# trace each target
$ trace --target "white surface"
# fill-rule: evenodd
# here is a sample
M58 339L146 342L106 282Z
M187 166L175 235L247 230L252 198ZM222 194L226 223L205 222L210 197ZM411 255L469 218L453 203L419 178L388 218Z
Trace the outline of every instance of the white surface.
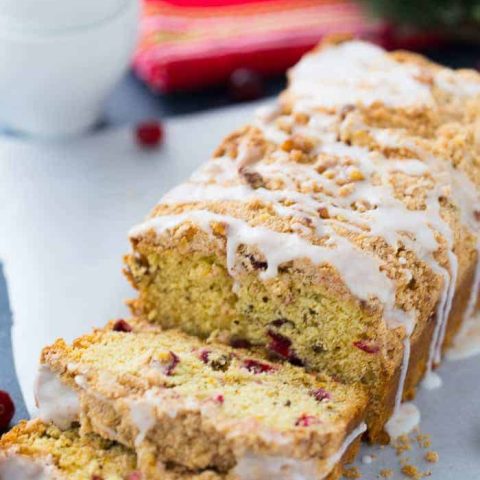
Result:
M24 457L12 455L4 458L0 458L0 480L54 480L58 477L51 466L45 463L38 462L34 462Z
M128 0L127 6L105 22L98 23L87 28L71 29L57 34L43 33L24 29L6 28L0 22L0 123L10 129L41 137L59 137L77 134L84 131L98 119L104 99L128 67L137 37L139 9L139 0Z
M0 0L0 25L40 30L55 30L83 26L102 21L118 12L125 4L127 0L21 0Z
M186 178L192 170L206 159L221 137L250 118L254 106L249 105L212 113L173 119L168 122L165 147L155 152L142 152L133 143L130 130L124 129L106 132L64 144L31 144L5 138L0 140L0 256L4 263L15 322L13 334L15 358L22 389L30 409L34 408L32 386L41 347L59 337L70 339L87 331L94 325L103 325L108 319L126 314L121 300L131 295L131 291L121 273L121 256L128 250L127 233L171 186ZM421 431L432 434L432 448L440 453L440 463L432 466L416 460L423 470L434 470L431 478L441 480L478 480L480 469L480 408L479 357L474 357L460 362L444 364L440 371L444 384L442 388L432 391L421 391L416 403L422 414ZM366 479L374 479L381 468L392 468L396 473L393 478L401 478L398 461L392 449L365 449L364 454L377 455L370 465L357 464ZM413 451L406 454L413 460L421 458L422 453Z

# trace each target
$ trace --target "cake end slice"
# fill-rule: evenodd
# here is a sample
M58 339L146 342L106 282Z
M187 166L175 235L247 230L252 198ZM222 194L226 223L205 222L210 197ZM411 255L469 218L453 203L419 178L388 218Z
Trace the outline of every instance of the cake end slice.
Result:
M109 323L105 328L79 338L70 345L61 340L44 350L37 389L37 397L42 418L65 427L66 423L80 421L82 433L95 433L135 450L142 470L152 469L159 462L193 471L214 470L229 478L251 480L274 477L287 480L298 475L308 478L336 478L339 469L338 464L355 450L356 441L366 429L363 419L367 401L363 389L345 385L323 375L313 375L288 363L277 363L255 352L233 348L214 342L206 342L174 330L165 331L138 321ZM62 396L71 400L60 403L51 394L52 390L63 392Z
M155 469L141 471L137 466L137 459L134 452L117 443L102 438L94 434L81 435L77 424L65 430L38 420L22 421L0 439L0 480L228 480L214 471L186 472L179 469L171 469L158 464Z

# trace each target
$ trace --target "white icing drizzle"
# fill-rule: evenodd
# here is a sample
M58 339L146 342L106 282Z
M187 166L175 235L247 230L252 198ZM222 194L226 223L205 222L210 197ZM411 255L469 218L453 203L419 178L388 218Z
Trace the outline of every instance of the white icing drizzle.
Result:
M29 458L13 452L11 454L3 455L5 456L0 455L0 480L57 480L66 479L62 474L62 477L51 464L48 459L36 458Z
M428 371L425 375L425 376L421 383L424 388L428 390L434 390L441 387L443 384L442 378L435 372L433 371Z
M449 162L443 162L426 153L413 141L405 137L402 131L375 129L369 129L369 133L375 138L379 145L393 147L406 147L423 159L425 165L434 173L439 185L437 191L452 185L452 197L460 208L462 222L472 230L478 232L478 223L475 219L475 211L479 204L479 196L475 187L465 174L453 168ZM434 366L440 362L443 343L457 283L458 267L457 257L453 252L453 233L450 227L441 219L438 200L430 197L426 213L429 217L435 209L435 227L447 241L449 264L450 271L441 266L432 258L427 262L435 272L443 277L444 286L436 313L436 324L430 347L425 379L422 385L429 389L437 388L442 385L441 378L433 372Z
M463 327L461 332L456 337L452 347L447 351L446 355L449 360L462 360L480 354L480 311L477 314L471 317Z
M476 186L465 173L457 169L449 168L447 174L452 183L452 195L455 201L460 208L460 212L462 223L467 226L478 235L480 234L480 222L477 218L478 212L480 212L480 192Z
M307 460L300 460L289 457L276 456L272 456L261 454L257 454L249 452L239 459L237 464L233 471L234 478L241 480L263 480L269 478L274 478L280 480L310 480L314 478L321 480L327 477L334 467L341 459L349 447L357 437L365 432L367 427L365 423L361 423L345 438L337 452L325 461L320 461L315 459Z
M249 145L247 140L240 143L238 155L236 162L237 169L240 171L245 168L253 164L261 159L263 155L262 149L260 147L253 145L254 146Z
M147 398L151 395L148 390L142 399L135 400L130 402L130 414L133 424L137 427L138 431L135 441L135 445L137 447L143 443L149 431L154 427L156 423L155 406L151 398Z
M38 372L35 387L35 396L39 413L39 418L46 423L52 422L60 429L65 430L69 428L73 422L77 421L79 416L80 406L78 394L73 389L62 382L59 376L55 373L46 365L41 365Z
M437 365L441 360L441 355L444 338L449 316L451 310L456 289L456 283L458 271L458 261L456 255L451 251L448 252L451 272L450 274L447 293L447 299L444 312L443 313L443 317L441 322L437 322L437 325L440 324L440 328L438 328L438 332L434 354L433 361Z
M426 154L415 142L407 139L401 131L391 131L373 129L369 130L379 144L393 147L405 146L420 156L435 173L437 178L443 177L446 185L451 184L451 195L458 206L462 223L466 226L480 238L480 223L476 217L480 209L480 194L477 188L464 172L454 168L449 162L440 162L431 155ZM431 345L426 376L422 384L426 389L435 389L442 385L441 378L433 372L433 366L440 361L442 347L448 318L451 308L457 276L457 261L451 250L449 254L451 274L444 269L437 270L444 278L445 288L437 310L437 326ZM480 326L473 320L476 305L478 301L480 290L480 241L477 247L477 260L475 278L461 328L454 342L454 347L450 353L449 358L463 358L480 351ZM444 233L449 242L449 249L453 247L453 239ZM476 92L463 93L457 92L449 92L459 95L469 95ZM461 88L461 83L456 86Z
M367 429L367 425L363 422L357 426L354 430L347 435L338 451L334 454L328 459L328 463L330 467L330 471L335 465L341 459L355 439L364 433Z
M433 264L433 269L443 277L444 287L442 290L441 295L436 311L436 322L429 350L429 357L427 363L426 375L427 380L425 385L440 385L442 383L429 379L433 373L433 369L435 365L440 359L442 341L440 340L442 336L441 332L446 326L451 308L455 287L454 279L456 279L457 269L457 261L455 255L451 254L451 261L453 261L454 270L452 275L445 269L439 266L435 267Z
M267 478L273 478L281 480L309 480L315 478L323 479L326 475L319 473L319 462L316 460L299 460L288 457L260 455L252 453L248 453L240 459L232 472L232 477L236 480L263 480Z
M421 416L417 407L411 402L404 402L386 424L385 429L391 439L399 438L399 436L407 434L419 425Z
M454 72L449 69L441 68L434 77L435 84L441 89L449 93L454 96L461 97L471 97L480 94L480 82L476 77L474 80L473 76L469 76L467 72Z
M411 337L416 322L412 322L409 329L407 331L403 343L403 352L402 363L400 369L400 376L396 392L394 410L389 422L387 422L385 429L392 439L392 436L389 430L392 430L392 425L396 425L400 421L399 418L403 416L402 402L404 387L408 371L411 352Z
M433 101L428 85L420 82L417 78L420 72L419 66L409 64L400 64L391 58L380 48L365 42L355 41L344 43L306 55L290 72L290 91L295 97L297 108L310 110L317 107L341 107L348 104L361 104L367 106L377 102L393 107L402 107L432 105Z
M463 359L480 353L480 311L476 313L476 310L480 295L480 238L477 247L477 261L473 283L467 307L464 314L463 322L452 346L447 353L447 358L451 360Z

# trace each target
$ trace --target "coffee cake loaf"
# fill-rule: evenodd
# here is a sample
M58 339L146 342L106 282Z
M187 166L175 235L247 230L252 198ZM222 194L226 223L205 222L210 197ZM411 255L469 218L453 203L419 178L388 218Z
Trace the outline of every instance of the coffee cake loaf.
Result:
M353 457L365 428L363 420L367 397L360 388L347 386L324 376L310 374L288 363L273 363L248 351L232 348L221 344L207 343L173 330L163 332L157 327L148 327L133 321L129 323L121 321L75 340L71 346L60 340L44 350L36 393L41 418L65 429L79 420L82 434L96 433L107 439L116 441L136 451L141 471L154 471L158 463L181 467L193 472L211 469L230 478L250 480L269 478L289 479L298 478L337 478L343 459Z
M290 71L288 88L273 106L261 109L252 123L226 138L212 157L190 180L164 196L145 222L131 230L132 253L126 256L126 273L139 296L130 302L134 314L168 328L177 327L204 338L213 335L227 343L264 347L270 354L348 382L364 384L370 396L367 420L371 440L386 441L389 435L400 435L419 420L414 405L400 403L414 396L415 387L426 372L427 386L440 383L433 370L441 358L442 347L450 343L464 319L478 307L479 271L480 171L478 129L480 106L480 76L472 71L453 71L406 52L388 53L366 42L337 40L323 43Z

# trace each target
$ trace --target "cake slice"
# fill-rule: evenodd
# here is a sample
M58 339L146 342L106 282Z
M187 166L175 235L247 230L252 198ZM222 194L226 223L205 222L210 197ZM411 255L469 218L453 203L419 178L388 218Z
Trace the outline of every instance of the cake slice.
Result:
M92 435L80 437L75 427L65 431L59 430L56 426L44 424L38 420L27 422L23 421L0 439L0 480L133 480L141 479L136 467L136 458L133 452L117 444Z
M52 424L46 424L38 420L21 422L0 439L0 480L228 480L215 472L189 473L179 472L160 467L154 471L142 472L137 469L137 461L134 452L114 442L103 439L95 434L81 436L77 425L63 431Z
M457 72L433 64L417 56L399 52L391 54L362 41L325 42L290 71L288 87L274 106L261 110L251 124L228 136L211 158L190 180L166 194L145 221L131 230L132 253L126 257L126 273L139 295L129 303L134 314L166 328L175 327L205 338L213 334L228 343L246 342L308 369L325 373L349 383L361 383L368 391L367 423L371 440L384 441L405 432L420 419L413 405L402 406L402 401L413 398L416 386L426 372L429 385L439 384L433 370L439 364L443 346L453 338L472 305L476 305L479 291L480 159L477 136L480 98L480 76L474 72Z
M336 478L342 460L353 455L366 428L362 422L367 398L361 388L348 387L332 379L319 375L312 375L288 363L274 363L250 352L214 343L206 343L173 330L164 331L135 322L127 323L122 320L75 340L70 347L61 339L43 351L36 393L41 418L65 428L73 422L80 421L82 434L93 432L107 439L116 441L136 451L141 471L152 470L157 463L180 466L191 471L210 469L240 479L251 480L267 478L292 479L300 475L313 479Z

